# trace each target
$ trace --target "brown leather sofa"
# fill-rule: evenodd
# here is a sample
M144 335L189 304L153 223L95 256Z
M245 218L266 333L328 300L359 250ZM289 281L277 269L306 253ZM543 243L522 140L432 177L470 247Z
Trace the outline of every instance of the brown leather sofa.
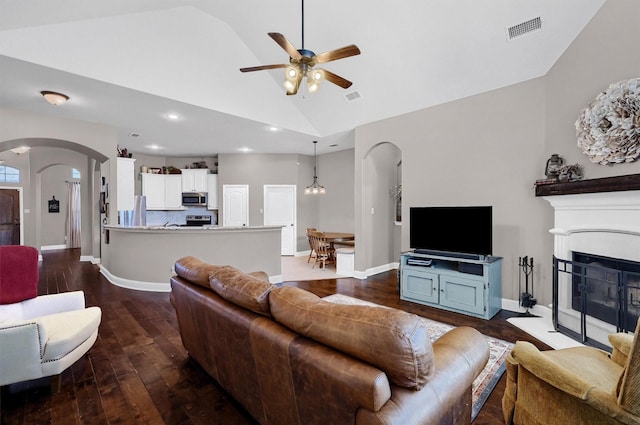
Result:
M184 257L175 263L176 276L171 278L171 300L176 311L182 340L191 357L262 425L365 424L469 424L471 416L471 385L488 360L489 348L485 338L473 328L456 327L431 345L423 320L418 316L394 309L357 305L341 305L325 301L310 292L297 288L269 284L264 273L245 274L232 267L206 264L194 257Z

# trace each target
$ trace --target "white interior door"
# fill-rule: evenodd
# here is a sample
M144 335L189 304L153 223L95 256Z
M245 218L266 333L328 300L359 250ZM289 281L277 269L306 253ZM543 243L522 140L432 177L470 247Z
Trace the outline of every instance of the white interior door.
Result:
M223 226L236 227L249 226L249 189L248 185L223 185Z
M294 255L296 248L296 185L264 185L264 225L282 225L281 255Z

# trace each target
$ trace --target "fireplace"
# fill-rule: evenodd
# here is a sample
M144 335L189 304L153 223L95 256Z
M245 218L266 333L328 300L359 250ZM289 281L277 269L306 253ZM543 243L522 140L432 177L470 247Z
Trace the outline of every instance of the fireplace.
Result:
M557 330L585 344L607 349L606 345L591 337L591 329L587 317L615 326L617 332L633 332L640 313L640 262L630 261L578 252L572 252L572 261L554 258L554 302L554 325ZM580 327L579 331L564 323L566 315L558 315L558 284L564 274L570 276L571 284L571 308L575 311L580 313Z
M554 236L553 307L553 323L557 330L574 338L581 342L602 347L609 347L608 334L620 331L633 331L640 312L640 175L620 177L623 184L616 184L616 178L606 178L607 187L598 187L597 180L560 184L568 189L564 193L556 188L545 189L553 192L539 193L554 207L554 226L550 231Z

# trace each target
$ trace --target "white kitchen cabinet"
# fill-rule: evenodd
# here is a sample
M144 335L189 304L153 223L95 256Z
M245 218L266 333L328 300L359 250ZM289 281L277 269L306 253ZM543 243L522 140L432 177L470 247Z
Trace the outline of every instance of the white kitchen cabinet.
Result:
M208 192L208 184L207 178L209 174L209 169L181 169L182 175L182 192Z
M146 198L146 210L174 210L183 209L182 202L182 182L181 175L175 174L166 175L162 174L158 174L142 173L142 193Z
M207 209L212 210L216 210L219 208L218 199L218 174L208 174L207 176L208 196L208 200Z
M183 209L182 202L182 180L181 175L177 174L171 174L165 176L165 209Z

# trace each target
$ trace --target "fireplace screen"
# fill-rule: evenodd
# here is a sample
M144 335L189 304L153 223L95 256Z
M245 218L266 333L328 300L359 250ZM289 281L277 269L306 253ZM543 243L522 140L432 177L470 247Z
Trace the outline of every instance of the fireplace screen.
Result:
M573 261L558 259L554 257L553 318L555 329L585 344L608 348L600 341L591 337L595 330L591 324L598 321L612 325L616 332L633 332L640 313L640 263L577 252L573 252Z

